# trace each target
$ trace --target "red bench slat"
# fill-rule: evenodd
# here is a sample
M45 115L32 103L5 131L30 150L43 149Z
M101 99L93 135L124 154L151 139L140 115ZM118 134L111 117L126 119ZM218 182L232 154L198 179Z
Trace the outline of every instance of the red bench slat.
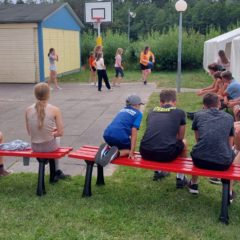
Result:
M240 165L233 165L226 171L214 171L202 169L198 168L194 166L191 158L186 158L178 157L175 161L168 163L163 163L150 161L142 160L140 154L136 153L136 159L129 159L126 157L121 157L112 161L112 163L118 165L134 167L146 169L167 171L172 172L188 174L201 176L221 178L235 180L240 180ZM98 149L98 147L86 145L75 151L68 154L69 157L78 159L90 161L94 161L94 159Z
M73 148L69 147L62 147L53 152L48 152L44 153L40 152L33 152L32 149L22 150L24 151L10 151L0 150L0 156L7 156L24 157L42 158L54 158L52 159L64 157L66 155L71 151L72 151Z

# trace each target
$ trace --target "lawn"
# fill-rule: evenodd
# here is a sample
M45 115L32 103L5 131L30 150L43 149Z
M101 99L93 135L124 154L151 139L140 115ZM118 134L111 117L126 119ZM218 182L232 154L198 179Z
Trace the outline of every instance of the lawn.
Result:
M0 197L1 205L0 212L1 216L0 221L0 239L15 240L48 240L55 239L59 240L104 239L124 239L143 240L147 239L180 240L234 240L239 238L240 218L240 202L237 198L230 208L230 226L224 226L218 220L221 201L221 187L209 184L206 178L200 178L200 192L199 196L190 195L186 189L176 190L175 185L175 173L160 182L152 182L152 172L147 170L119 167L113 176L106 178L106 185L102 187L93 186L93 196L89 198L81 198L84 181L84 177L74 177L70 180L60 182L53 186L47 184L47 195L40 198L35 196L35 190L37 179L37 174L16 174L0 179ZM192 93L179 94L179 106L189 111L199 109L201 105L201 100ZM145 110L144 120L148 110L158 103L158 94L154 93L151 98ZM191 121L187 122L187 138L190 150L194 142L191 129ZM145 126L144 121L139 134L141 139ZM237 184L235 191L239 194L240 190Z
M203 70L196 70L191 72L187 71L187 72L183 71L182 79L182 83L181 86L187 88L200 88L205 87L212 82L211 77L206 74ZM149 81L152 82L156 82L159 88L160 87L175 87L176 85L176 73L174 72L157 72L153 71L153 72L149 77ZM60 82L79 82L88 83L89 81L89 71L87 70L83 70L80 72L58 78ZM139 71L126 71L125 73L125 77L122 82L130 82L141 81L141 72ZM109 80L114 78L115 72L112 71L108 71Z

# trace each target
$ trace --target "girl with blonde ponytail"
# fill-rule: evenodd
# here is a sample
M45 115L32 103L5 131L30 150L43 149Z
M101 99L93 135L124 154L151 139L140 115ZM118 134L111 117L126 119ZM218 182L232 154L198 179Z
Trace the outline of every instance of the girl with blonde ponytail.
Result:
M36 152L51 152L57 150L59 146L57 138L63 136L63 123L61 115L61 112L59 108L48 103L50 95L50 89L47 83L38 83L34 88L34 92L37 102L27 108L25 116L26 118L26 126L29 136L30 134L31 140L32 150ZM56 180L61 179L67 177L63 173L58 166L58 160L55 160L56 172Z

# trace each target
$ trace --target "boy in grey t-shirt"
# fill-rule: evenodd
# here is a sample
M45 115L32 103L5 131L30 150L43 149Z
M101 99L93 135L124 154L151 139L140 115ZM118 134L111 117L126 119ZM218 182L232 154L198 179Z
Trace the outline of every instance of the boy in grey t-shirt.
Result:
M218 97L215 93L207 93L203 98L204 109L196 113L193 121L192 128L195 132L196 144L193 148L191 154L193 161L194 165L199 168L223 171L228 169L231 165L234 159L234 154L232 150L233 141L234 133L234 121L233 117L229 114L223 111L219 110L220 105L220 101ZM198 178L197 176L192 176L192 179L189 184L189 192L191 193L198 194L198 186L197 182Z

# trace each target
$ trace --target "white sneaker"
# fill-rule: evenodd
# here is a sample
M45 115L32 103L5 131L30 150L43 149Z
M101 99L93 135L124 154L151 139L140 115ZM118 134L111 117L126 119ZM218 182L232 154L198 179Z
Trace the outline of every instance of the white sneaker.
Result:
M55 88L58 90L62 90L62 88L58 86Z

